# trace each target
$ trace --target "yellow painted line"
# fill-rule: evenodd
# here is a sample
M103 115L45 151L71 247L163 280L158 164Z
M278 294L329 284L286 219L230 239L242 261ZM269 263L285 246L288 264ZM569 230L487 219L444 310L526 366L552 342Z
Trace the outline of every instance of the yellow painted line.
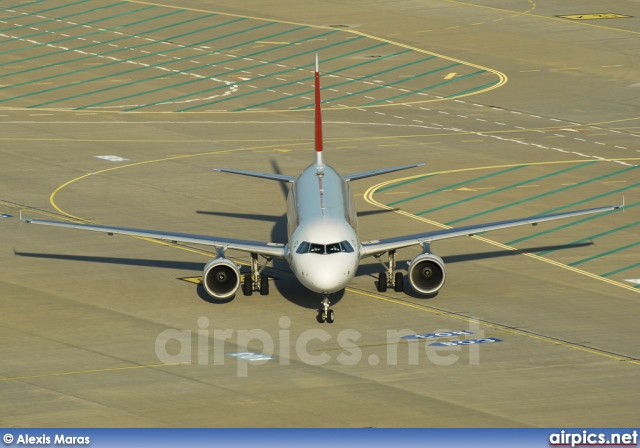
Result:
M515 14L528 16L546 20L550 20L569 23L576 25L586 26L615 31L634 34L640 34L640 31L629 30L598 25L592 23L588 23L584 21L579 21L557 17L534 14L530 12L533 8L526 12L519 12L511 10L488 6L469 3L456 0L444 0L448 2L460 4L471 7L474 7ZM504 20L502 19L496 19L494 21Z
M421 30L419 31L415 32L417 33L423 33L430 32L433 30Z
M370 187L363 195L364 199L369 203L380 208L390 210L401 215L427 223L439 228L446 229L450 229L451 227L441 223L397 209L390 207L375 200L373 196L377 189L381 188L387 185L408 180L421 178L429 176L492 169L501 169L516 166L527 166L580 163L584 163L584 159L576 160L545 162L538 162L527 164L515 164L481 167L456 169L426 174L417 175L386 181ZM546 258L530 253L525 253L514 247L509 246L477 235L470 237L497 247L559 267L566 270L631 291L640 295L640 289L586 271Z
M0 137L0 141L56 141L79 142L94 142L98 143L103 142L141 143L201 143L232 142L248 143L267 142L279 142L296 141L301 143L314 141L308 138L286 139L266 139L260 140L228 139L224 140L204 139L200 140L194 139L112 139L95 139L73 138L45 138L11 137ZM341 140L325 139L325 141L339 141ZM189 156L195 156L200 154L192 154ZM178 155L175 157L181 157L185 155ZM289 143L283 143L280 145L286 145Z
M526 188L539 187L539 185L519 185L521 186L517 186L517 188Z
M66 212L57 206L55 202L55 197L61 190L78 181L89 177L121 169L150 164L159 162L182 159L207 155L233 153L237 152L268 148L275 148L284 145L269 145L265 146L261 146L223 150L194 154L174 156L126 164L104 169L77 177L57 187L51 194L49 199L52 206L60 213L78 221L91 222L87 220ZM293 143L289 145L302 145L302 143ZM158 244L171 245L163 242L158 242ZM150 241L152 239L146 238L140 238Z
M186 277L178 278L178 280L180 280L195 284L201 284L202 282L202 276L197 276L195 277Z
M86 142L124 142L137 143L146 142L175 143L191 143L244 142L265 142L265 140L251 140L237 139L219 140L203 139L199 140L179 139L170 140L166 139L155 140L151 139L83 139L75 138L39 138L17 137L0 137L0 141L63 141ZM480 131L468 131L466 132L450 132L426 134L393 135L387 136L353 137L331 138L325 139L325 142L341 143L348 142L380 140L426 138L443 137L473 135L477 135ZM484 131L482 133L493 134L504 134L513 133L534 132L538 130L557 130L557 126L552 126L548 127L508 130L500 129ZM284 138L275 140L266 140L269 141L292 142L311 142L313 139L305 138ZM624 161L633 161L640 160L639 158L615 158L615 160ZM436 144L441 144L440 140L435 142L418 142L417 144L425 145ZM290 143L281 143L282 147ZM38 109L27 109L32 112ZM0 110L10 110L1 108Z
M485 23L483 22L476 22L478 23L473 23L472 26L481 25Z
M448 74L443 78L447 80L452 79L458 74L454 72Z
M446 174L481 170L486 169L494 169L525 165L529 166L538 165L547 165L577 163L584 163L584 159L580 160L537 162L522 164L466 168L406 177L380 183L368 189L363 196L369 203L418 220L429 223L441 228L448 228L448 226L381 204L373 199L373 195L377 189L389 184L406 180L440 174ZM482 325L515 334L579 350L590 353L640 365L640 362L575 345L515 330L498 325L481 322ZM475 235L473 238L537 259L574 271L611 284L624 287L639 294L640 290L560 263L531 254L521 252L514 248ZM253 150L257 147L250 147L231 150L223 150L204 153L164 158L118 166L96 172L96 174L153 163L197 156ZM469 321L470 319L442 311L438 311L420 306L349 288L345 288L347 291L392 303L398 304L428 312L434 314L447 316L459 320ZM69 181L57 188L50 196L50 202L56 210L65 215L77 219L82 220L60 209L55 202L55 195L68 185L85 178L90 175L83 175ZM48 376L65 375L103 371L151 367L149 365L97 370L91 370L43 375ZM182 246L178 246L147 238L138 238L151 242L203 254L210 256L211 254Z
M186 362L181 362L177 363L168 363L154 364L131 366L96 369L54 373L50 373L35 375L2 378L0 378L0 381L14 381L28 379L44 378L51 377L83 374L90 373L95 373L119 371L128 370L148 368L191 364Z
M500 71L432 52L416 47L393 41L352 29L339 29L338 31L374 40L414 51L419 53L426 54L491 73L498 77L498 82L484 89L451 98L440 98L400 103L403 104L419 104L438 101L447 101L453 99L461 98L486 92L499 88L508 81L508 77ZM219 12L215 11L140 0L125 0L131 3L210 14L216 14L222 16L243 18L267 22L272 22L334 31L337 29L332 27L280 20L275 20L252 16ZM235 112L227 111L197 111L179 112L181 114L198 114L229 113L233 114L299 112L299 110L284 109L274 110L247 110ZM134 111L130 112L97 110L96 113L127 114L173 114L177 112L171 111L160 111L156 112L142 111ZM63 112L77 112L71 109L55 108L26 109L28 108L7 108L11 110L51 110ZM379 104L365 107L369 108L396 107L396 103L390 104ZM362 108L362 106L349 106L341 109L351 109ZM323 38L309 40L327 40Z
M390 147L401 146L398 144L379 144L376 146L381 147Z
M550 338L543 336L525 332L497 324L485 322L451 313L446 311L429 308L423 305L419 305L408 302L387 297L376 294L354 289L347 287L346 291L379 300L419 310L435 315L444 316L453 319L465 322L476 322L480 325L509 334L516 335L577 350L619 361L623 361L640 366L640 361L594 349Z

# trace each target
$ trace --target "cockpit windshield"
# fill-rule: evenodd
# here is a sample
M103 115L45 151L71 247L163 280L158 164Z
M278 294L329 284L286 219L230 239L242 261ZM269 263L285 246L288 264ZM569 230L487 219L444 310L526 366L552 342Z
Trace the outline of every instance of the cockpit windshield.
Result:
M327 244L327 245L305 242L300 243L296 251L296 253L300 254L304 253L327 254L331 254L343 252L348 253L353 253L354 251L353 247L347 240L335 243Z

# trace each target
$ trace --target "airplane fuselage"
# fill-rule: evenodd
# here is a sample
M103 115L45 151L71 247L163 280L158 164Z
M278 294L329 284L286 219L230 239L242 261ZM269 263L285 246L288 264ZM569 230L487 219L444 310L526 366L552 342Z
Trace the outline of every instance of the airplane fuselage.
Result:
M313 164L304 170L292 185L287 200L287 212L289 245L286 258L294 274L304 286L313 291L323 294L333 293L343 289L356 274L360 258L360 248L357 229L357 218L354 201L347 181L330 166Z

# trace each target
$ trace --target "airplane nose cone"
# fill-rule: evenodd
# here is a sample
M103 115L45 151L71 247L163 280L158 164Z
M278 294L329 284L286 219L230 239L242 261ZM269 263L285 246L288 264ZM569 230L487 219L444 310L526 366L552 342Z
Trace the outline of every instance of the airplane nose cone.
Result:
M306 287L316 292L323 293L333 293L342 290L349 282L355 273L355 264L339 256L338 254L329 256L325 255L313 255L311 254L306 256L305 262L299 266L299 278Z
M308 278L310 282L316 290L323 292L335 292L343 288L348 280L344 273L336 272L318 271L316 272L310 272Z

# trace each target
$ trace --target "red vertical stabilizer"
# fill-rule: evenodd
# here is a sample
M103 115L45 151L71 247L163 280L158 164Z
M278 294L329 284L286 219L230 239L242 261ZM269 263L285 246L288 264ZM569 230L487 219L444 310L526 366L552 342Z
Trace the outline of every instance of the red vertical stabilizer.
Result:
M318 54L316 52L315 59L315 139L316 159L316 163L319 169L323 168L322 155L323 145L322 130L321 107L320 84L320 79L318 58Z

